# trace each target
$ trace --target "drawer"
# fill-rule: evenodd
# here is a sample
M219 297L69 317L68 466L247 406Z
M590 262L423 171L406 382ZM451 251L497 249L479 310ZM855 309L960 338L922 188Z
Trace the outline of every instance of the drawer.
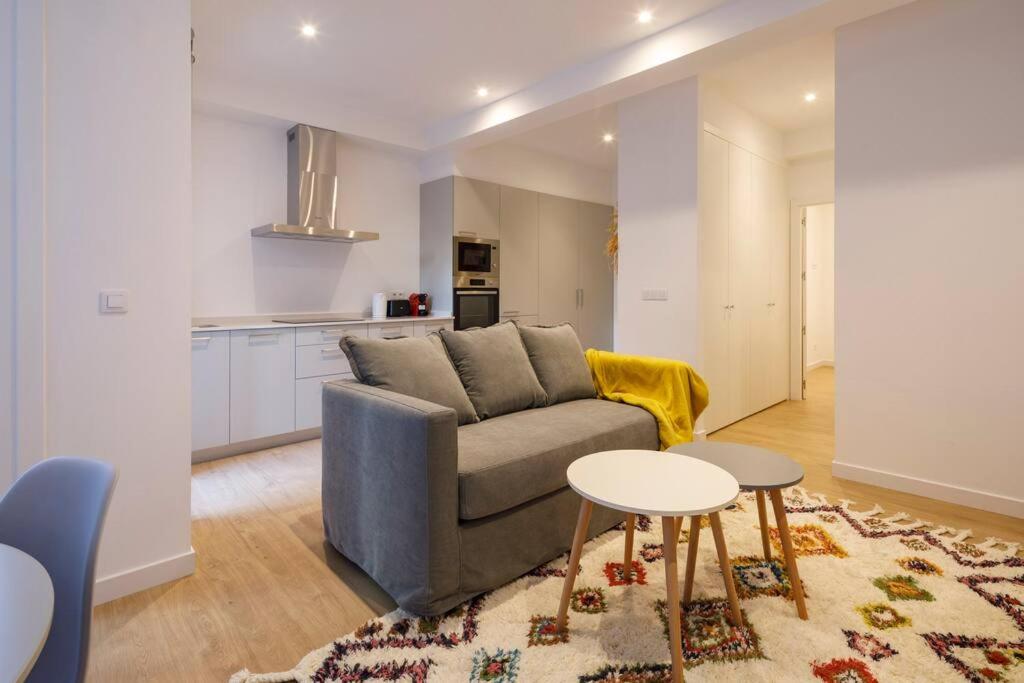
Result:
M337 374L324 377L314 377L295 380L295 430L302 430L320 427L322 423L322 387L328 382L343 379L354 379L352 374Z
M351 369L347 358L336 342L332 344L322 344L314 346L306 346L296 347L295 370L295 379L318 377L335 374L351 373Z
M351 324L347 325L332 325L312 327L296 327L296 346L302 346L319 345L329 343L337 344L342 336L346 335L362 337L367 337L367 324Z
M415 325L411 323L407 322L405 323L370 323L367 327L367 333L369 338L385 339L399 337L410 337L415 336Z
M539 322L539 316L535 315L512 315L508 316L501 316L498 322L506 322L512 320L516 321L520 326L528 326L537 325Z
M432 333L438 332L442 329L451 330L453 329L453 320L442 320L444 321L422 322L418 322L414 323L415 332L415 336L420 337L424 337Z

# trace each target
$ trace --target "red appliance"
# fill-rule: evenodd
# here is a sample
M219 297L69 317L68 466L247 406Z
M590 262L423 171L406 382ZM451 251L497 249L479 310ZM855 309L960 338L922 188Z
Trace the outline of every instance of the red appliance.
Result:
M431 303L428 294L424 293L414 293L409 296L410 310L410 316L429 316Z

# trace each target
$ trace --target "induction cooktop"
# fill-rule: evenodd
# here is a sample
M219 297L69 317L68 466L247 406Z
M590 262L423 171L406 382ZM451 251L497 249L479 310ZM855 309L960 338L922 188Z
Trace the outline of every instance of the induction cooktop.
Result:
M271 322L286 324L316 324L320 323L325 324L345 322L359 322L364 319L356 317L349 317L326 314L319 315L303 315L287 316L279 318L274 318Z

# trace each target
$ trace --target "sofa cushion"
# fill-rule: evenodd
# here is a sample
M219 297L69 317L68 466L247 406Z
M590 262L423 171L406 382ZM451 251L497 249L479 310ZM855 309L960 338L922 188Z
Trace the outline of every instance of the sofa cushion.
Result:
M657 424L652 416L641 408L598 399L584 399L531 410L522 411L458 428L459 514L463 520L477 519L503 511L559 489L567 485L566 470L571 463L582 456L605 450L626 449L658 450L659 444Z
M434 333L424 338L369 339L351 336L344 336L338 344L348 358L355 377L363 383L435 403L454 409L460 425L477 422L479 419L439 337Z
M547 397L535 374L518 331L514 323L506 322L487 327L459 331L441 330L441 335L453 364L480 419L485 419L524 409L545 406Z
M520 326L519 331L531 363L539 381L547 395L549 405L574 400L597 397L591 373L575 330L569 322L552 326Z

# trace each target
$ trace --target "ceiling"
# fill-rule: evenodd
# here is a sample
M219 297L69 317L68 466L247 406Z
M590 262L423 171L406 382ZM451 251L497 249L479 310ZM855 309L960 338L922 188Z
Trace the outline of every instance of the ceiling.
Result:
M518 0L514 2L378 0L192 0L192 20L196 35L196 78L204 83L285 93L294 98L316 100L317 106L349 109L422 127L465 113L519 91L559 71L593 59L728 2L724 0L562 0ZM639 9L652 9L655 20L645 25L635 21ZM315 24L320 34L310 40L300 35L303 23ZM482 85L489 89L488 97L478 97L474 91Z
M832 123L834 116L834 37L830 31L741 59L701 75L709 80L731 100L784 133ZM604 132L615 132L617 125L616 107L612 105L580 114L510 138L507 142L551 153L593 166L608 169L614 169L617 161L616 144L602 142ZM813 103L804 102L803 95L813 91L818 97Z
M606 133L615 134L617 127L617 107L613 105L580 114L522 134L508 138L506 142L553 154L595 167L606 169L615 169L617 162L617 150L616 141L604 142L602 136Z
M826 32L779 46L722 66L704 74L728 98L779 130L786 132L828 124L834 120L835 104L835 44L833 32ZM804 102L803 95L809 92L815 93L817 98L813 103Z

